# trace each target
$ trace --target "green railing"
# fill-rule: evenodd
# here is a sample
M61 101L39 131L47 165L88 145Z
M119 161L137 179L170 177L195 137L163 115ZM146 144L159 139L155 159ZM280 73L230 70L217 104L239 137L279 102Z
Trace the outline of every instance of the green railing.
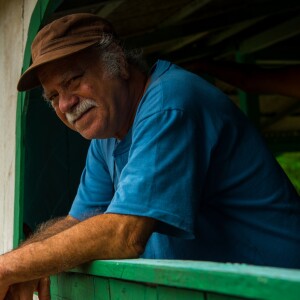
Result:
M252 266L240 264L223 264L210 262L153 260L136 259L136 260L95 261L70 271L51 277L51 293L54 300L68 299L73 300L123 300L127 299L138 300L154 299L163 300L176 300L203 299L207 300L244 299L300 300L300 270L295 270L276 268Z

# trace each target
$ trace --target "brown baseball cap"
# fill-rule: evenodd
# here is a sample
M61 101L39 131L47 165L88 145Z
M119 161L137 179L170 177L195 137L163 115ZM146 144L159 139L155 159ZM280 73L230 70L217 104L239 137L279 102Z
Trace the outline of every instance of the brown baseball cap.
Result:
M112 26L109 22L95 15L86 13L79 13L65 16L52 22L41 29L38 33L33 42L31 47L32 59L32 64L22 75L19 80L17 87L18 91L22 91L29 90L41 84L36 72L38 67L55 60L62 58L80 51L93 45L100 41L104 34L116 35Z

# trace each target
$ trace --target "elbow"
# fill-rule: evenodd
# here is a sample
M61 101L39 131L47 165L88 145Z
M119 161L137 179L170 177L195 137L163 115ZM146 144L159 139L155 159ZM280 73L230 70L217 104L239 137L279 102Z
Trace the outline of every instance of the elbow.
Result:
M128 255L131 256L127 258L138 258L144 253L145 249L145 244L144 244L140 242L136 242L129 245L128 246Z
M130 231L130 235L126 229L126 231L122 233L122 235L123 239L120 239L122 246L120 244L120 248L124 250L120 253L121 257L119 258L138 258L144 253L146 246L148 240L151 234L150 232L150 234L146 231L141 231L135 232L134 230Z
M155 220L150 218L130 215L112 214L101 215L101 227L105 228L101 233L100 243L98 242L95 248L97 255L96 259L116 259L139 258L144 253L147 242L153 231L155 224Z
M125 237L124 241L126 246L127 251L127 257L130 258L139 258L144 252L148 241L154 230L154 229L156 222L154 219L148 218L143 218L139 217L141 218L137 218L139 222L134 225L136 226L131 227L131 226L126 228L123 232L123 236Z
M138 258L143 254L145 250L146 244L147 243L142 240L138 239L136 239L132 236L127 236L125 239L123 235L123 237L120 241L117 252L114 254L114 258L121 259L131 259Z

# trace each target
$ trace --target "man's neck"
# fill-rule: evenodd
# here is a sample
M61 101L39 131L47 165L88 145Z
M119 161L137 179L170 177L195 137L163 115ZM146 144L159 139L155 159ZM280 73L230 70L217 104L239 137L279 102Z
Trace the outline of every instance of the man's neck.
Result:
M133 66L129 66L129 72L130 76L128 80L129 80L129 98L130 100L128 104L130 107L126 121L127 120L125 125L120 132L117 133L115 137L120 140L122 140L126 135L132 126L136 113L139 104L146 90L149 83L149 79L146 74L143 73Z

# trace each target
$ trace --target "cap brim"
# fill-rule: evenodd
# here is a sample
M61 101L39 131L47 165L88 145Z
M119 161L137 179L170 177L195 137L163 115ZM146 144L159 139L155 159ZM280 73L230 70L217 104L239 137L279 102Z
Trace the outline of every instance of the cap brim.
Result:
M43 55L22 74L17 85L17 90L21 92L32 89L40 85L40 81L37 75L37 69L41 66L54 61L68 56L74 54L91 46L96 44L97 42L94 41L92 42L76 45L72 45L72 47L65 48L50 52Z

